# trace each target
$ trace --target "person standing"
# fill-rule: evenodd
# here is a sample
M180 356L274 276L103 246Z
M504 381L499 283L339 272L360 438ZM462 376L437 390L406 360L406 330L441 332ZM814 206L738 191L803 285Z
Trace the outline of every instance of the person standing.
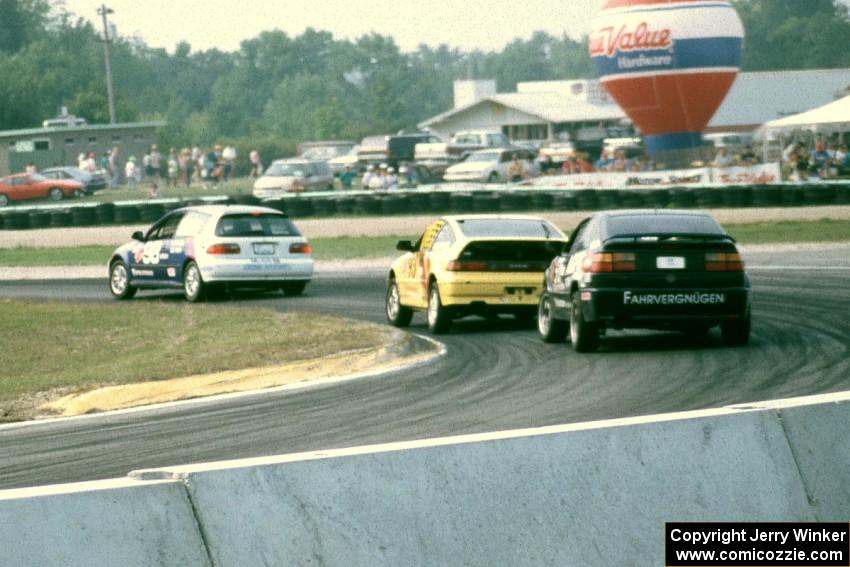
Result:
M339 174L339 179L343 190L350 190L352 187L354 176L355 176L350 165L345 165L344 171Z
M222 153L223 166L222 177L224 182L228 181L233 170L237 156L236 148L229 144L224 149Z
M156 144L151 146L150 157L151 176L153 176L154 180L158 182L161 176L161 155L159 152Z
M249 176L252 179L258 178L262 173L262 169L261 157L257 149L252 149L249 155L249 159L251 164L251 168Z
M176 148L170 148L169 155L167 162L167 186L176 188L179 171L179 167L177 159Z
M127 183L128 189L135 187L137 176L136 160L135 156L130 156L127 161L125 165L125 176Z
M117 162L118 147L113 147L109 153L108 160L109 184L110 189L116 189L118 186L120 174Z
M145 152L142 161L142 168L140 172L144 180L152 176L152 172L151 157L149 150Z

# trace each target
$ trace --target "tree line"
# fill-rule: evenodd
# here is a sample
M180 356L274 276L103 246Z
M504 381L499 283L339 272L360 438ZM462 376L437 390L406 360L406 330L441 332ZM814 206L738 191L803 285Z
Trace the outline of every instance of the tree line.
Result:
M373 33L353 40L338 39L326 31L308 29L294 38L281 31L267 31L242 42L238 52L194 51L188 43L180 43L172 53L150 47L138 38L117 37L110 46L118 121L166 120L167 125L160 132L160 143L167 148L229 142L240 148L257 147L267 156L292 155L299 140L358 139L366 135L414 129L417 123L452 107L452 82L459 78L495 78L500 92L511 92L520 81L586 78L594 77L585 40L536 32L528 39L516 39L497 52L464 51L445 45L434 47L420 45L414 52L402 52L391 37ZM0 130L35 127L63 106L92 123L108 122L102 37L91 23L45 0L0 0ZM845 2L829 0L735 0L747 34L743 70L770 70L850 67L850 20Z

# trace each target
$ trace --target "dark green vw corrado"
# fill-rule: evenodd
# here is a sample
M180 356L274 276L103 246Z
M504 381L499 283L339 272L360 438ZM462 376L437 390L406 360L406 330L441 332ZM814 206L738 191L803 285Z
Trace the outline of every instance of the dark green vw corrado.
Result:
M605 330L630 328L673 330L702 336L719 324L723 340L729 345L745 345L750 336L750 282L735 242L710 215L698 212L665 210L622 210L597 213L581 222L571 236L563 252L552 261L545 274L545 286L538 308L538 331L545 342L563 342L569 334L574 349L582 353L598 348L600 336Z

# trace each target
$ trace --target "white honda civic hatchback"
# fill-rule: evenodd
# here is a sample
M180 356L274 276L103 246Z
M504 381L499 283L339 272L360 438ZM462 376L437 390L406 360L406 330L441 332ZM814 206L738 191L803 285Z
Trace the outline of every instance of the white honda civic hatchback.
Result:
M181 208L167 213L145 233L135 232L131 241L114 250L108 263L110 292L117 299L129 299L140 289L173 288L182 289L187 301L195 302L224 287L257 287L267 289L282 289L286 295L300 295L312 278L314 263L311 246L286 215L274 209L254 206L212 205Z

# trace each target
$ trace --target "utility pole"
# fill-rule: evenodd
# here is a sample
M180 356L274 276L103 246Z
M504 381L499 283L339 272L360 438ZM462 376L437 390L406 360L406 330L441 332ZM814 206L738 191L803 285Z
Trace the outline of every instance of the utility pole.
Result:
M106 77L107 83L108 109L109 110L110 124L115 124L116 122L114 99L112 80L111 68L109 52L109 45L111 41L108 28L107 15L115 12L104 4L97 9L98 14L102 16L104 37L103 38Z

